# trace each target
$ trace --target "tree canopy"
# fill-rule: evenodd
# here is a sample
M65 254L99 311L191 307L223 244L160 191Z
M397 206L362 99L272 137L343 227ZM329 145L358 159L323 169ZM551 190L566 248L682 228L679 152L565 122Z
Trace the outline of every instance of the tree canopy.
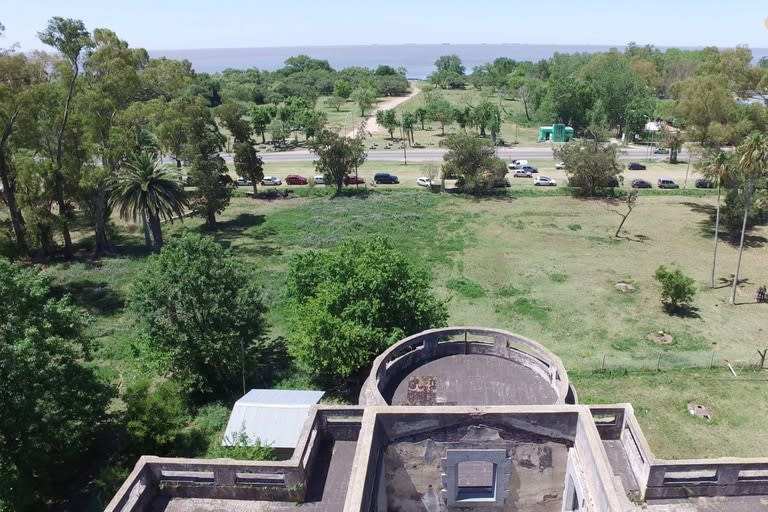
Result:
M311 150L319 156L314 165L317 171L325 176L326 182L334 184L337 189L337 194L341 191L345 178L354 170L364 163L367 155L365 151L364 140L364 132L361 127L353 138L341 136L330 130L322 130L310 145Z
M83 468L93 447L95 437L106 423L106 409L115 391L99 379L92 368L83 364L88 360L91 341L86 333L87 317L66 298L58 299L53 296L48 277L34 269L28 269L0 258L0 316L0 396L2 400L2 413L0 417L0 464L5 482L0 488L0 510L18 511L39 510L46 501L59 497L68 484Z
M507 170L505 162L495 156L493 147L489 141L466 133L457 133L447 137L443 145L450 150L443 156L444 162L442 168L444 177L457 179L457 187L466 192L477 194L487 191L503 181Z
M289 350L300 366L320 381L340 387L348 378L361 376L364 370L382 350L402 338L429 328L445 326L447 319L446 305L432 294L427 273L410 258L396 249L385 239L379 237L369 240L347 240L335 250L327 252L312 251L294 257L289 267L287 291L292 311L292 330Z
M210 238L188 234L180 238L169 240L159 254L151 256L134 286L129 299L129 308L135 314L141 328L141 349L148 361L155 361L161 371L180 383L195 396L231 396L257 383L267 383L277 367L271 358L278 352L264 337L267 328L264 314L266 310L259 287L254 283L253 278L227 251Z
M599 134L593 134L593 138L570 142L554 150L554 157L564 162L569 186L579 188L584 196L595 196L599 189L612 181L617 180L622 169L618 163L615 145L609 143L601 142Z

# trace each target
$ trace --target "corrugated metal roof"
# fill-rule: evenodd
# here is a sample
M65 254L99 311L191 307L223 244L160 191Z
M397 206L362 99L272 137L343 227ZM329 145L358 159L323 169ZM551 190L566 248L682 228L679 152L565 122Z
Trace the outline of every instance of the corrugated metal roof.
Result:
M310 408L319 401L325 392L320 391L255 389L250 391L236 402L227 425L222 445L229 446L237 443L240 433L244 431L252 445L259 438L261 445L269 445L276 448L295 448Z

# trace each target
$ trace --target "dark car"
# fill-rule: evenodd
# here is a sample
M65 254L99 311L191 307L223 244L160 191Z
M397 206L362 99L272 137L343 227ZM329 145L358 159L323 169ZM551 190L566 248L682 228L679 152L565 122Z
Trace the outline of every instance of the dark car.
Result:
M639 179L633 179L631 183L631 187L634 188L652 188L652 184L649 182L645 180L641 179L637 178Z
M617 177L615 176L609 176L601 181L600 186L606 188L614 188L619 186L619 181Z
M347 175L344 179L344 183L347 185L361 184L365 184L365 180L363 177L359 176Z
M714 188L714 183L712 180L705 178L700 178L695 181L695 187L698 188Z
M374 182L377 184L399 184L399 180L397 176L386 173L376 173L374 176Z
M302 176L296 175L290 175L285 178L286 184L291 185L305 185L308 183L308 179Z
M538 168L537 168L533 166L524 166L520 169L526 172L531 174L534 173L538 173Z
M630 170L646 170L646 166L643 164L636 162L630 162L626 167Z

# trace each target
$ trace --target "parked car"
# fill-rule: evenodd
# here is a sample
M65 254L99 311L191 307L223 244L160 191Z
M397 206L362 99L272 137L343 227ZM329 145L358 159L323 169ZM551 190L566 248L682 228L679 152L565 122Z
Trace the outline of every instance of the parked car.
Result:
M533 166L525 165L526 166L522 166L520 169L528 172L532 174L534 173L538 173L538 168L537 168Z
M235 184L238 186L247 186L252 184L252 182L249 178L243 177L239 177L235 180Z
M529 172L521 169L517 169L513 174L513 177L518 177L529 178L533 175Z
M655 147L653 151L654 154L665 154L669 153L669 150L665 148L661 147Z
M636 162L630 162L626 167L630 170L646 170L646 166L643 164Z
M498 188L511 187L511 184L509 180L505 178L500 178L495 180L494 179L493 186L494 188Z
M397 176L386 173L376 173L374 176L374 183L379 184L399 184L399 180Z
M658 179L657 184L659 188L666 189L677 189L679 188L678 184L671 179L669 178L663 177Z
M715 185L713 181L709 179L705 178L700 178L695 181L695 187L698 188L714 188Z
M286 184L291 185L306 185L308 182L307 178L304 177L299 175L289 175L285 178Z
M646 180L637 178L632 180L631 185L632 188L640 189L641 188L652 188L652 184Z
M315 175L313 179L313 180L315 184L319 184L321 185L325 183L324 179L324 175Z
M511 170L520 169L525 166L528 166L528 160L514 160L510 163L508 165L508 169Z
M266 176L261 180L261 184L267 186L269 185L274 186L278 186L282 184L282 182L278 177L274 176Z
M347 185L361 184L365 184L365 179L362 177L358 175L347 175L344 179L344 183Z
M416 181L416 182L418 186L429 187L434 184L434 181L427 177L418 177Z
M556 181L552 179L545 176L537 176L534 178L533 185L536 186L555 186L557 185Z
M559 170L564 169L566 168L565 162L561 161L557 163L556 162L555 168Z
M601 182L600 186L606 188L614 188L619 186L619 181L617 177L615 176L609 176Z

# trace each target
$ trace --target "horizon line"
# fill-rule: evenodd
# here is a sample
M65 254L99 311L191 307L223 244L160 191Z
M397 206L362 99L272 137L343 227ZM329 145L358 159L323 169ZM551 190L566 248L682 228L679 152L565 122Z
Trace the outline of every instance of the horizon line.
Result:
M724 49L743 47L753 50L768 50L768 46L752 46L746 43L741 43L729 45L707 44L662 44L640 43L631 41L622 44L604 43L515 43L510 42L502 43L369 43L341 44L317 44L295 45L260 46L218 47L174 48L161 48L145 49L152 52L171 51L194 51L227 50L281 49L310 48L366 47L388 47L411 46L527 46L550 47L575 47L598 48L626 48L631 42L640 48L650 46L657 49L675 49L694 50L712 47Z

